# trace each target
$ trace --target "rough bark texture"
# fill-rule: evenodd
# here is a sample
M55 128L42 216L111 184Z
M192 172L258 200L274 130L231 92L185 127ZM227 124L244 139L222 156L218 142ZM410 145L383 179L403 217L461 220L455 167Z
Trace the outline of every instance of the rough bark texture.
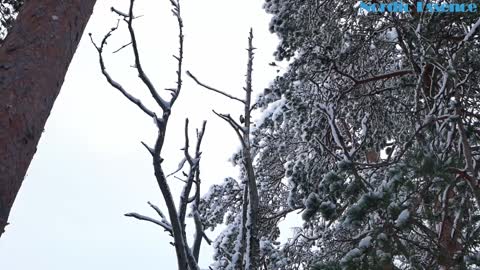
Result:
M0 49L0 237L4 231L12 205L21 185L34 154L45 124L62 84L69 65L94 7L96 0L74 0L68 1L50 0L39 1L27 1L21 10L14 26Z

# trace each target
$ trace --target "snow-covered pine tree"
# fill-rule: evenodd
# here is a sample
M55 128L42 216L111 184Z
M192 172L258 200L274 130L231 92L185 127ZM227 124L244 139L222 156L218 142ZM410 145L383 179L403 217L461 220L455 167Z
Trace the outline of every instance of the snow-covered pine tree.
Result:
M2 43L1 42L5 37L11 27L12 27L15 20L17 14L20 8L23 4L25 0L0 0L0 44Z
M480 190L479 184L480 132L479 126L480 22L477 13L364 13L355 2L323 0L267 0L264 9L273 16L270 27L281 39L276 54L277 60L292 59L289 70L275 80L257 102L266 114L255 130L257 178L261 200L260 209L266 213L259 218L261 224L269 217L279 218L301 207L304 224L287 243L267 245L276 241L276 223L269 224L270 234L262 232L263 265L265 269L412 269L473 269L479 266Z

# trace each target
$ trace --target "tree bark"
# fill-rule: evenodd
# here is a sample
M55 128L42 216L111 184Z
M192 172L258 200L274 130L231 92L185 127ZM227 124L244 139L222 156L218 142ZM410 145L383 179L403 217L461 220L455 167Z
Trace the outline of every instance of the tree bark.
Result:
M247 249L249 259L246 264L246 269L259 269L259 260L258 260L260 252L259 237L258 214L259 198L256 179L254 170L251 145L250 137L251 113L253 107L251 105L251 98L253 90L252 85L253 61L254 57L253 36L253 32L251 28L248 43L248 59L245 92L246 90L246 96L244 109L245 119L243 130L244 146L243 150L245 167L248 180L248 187L249 195L247 231Z
M78 45L84 29L93 11L95 0L73 0L69 1L51 0L45 0L40 3L36 1L27 1L21 9L14 26L0 48L0 237L4 231L13 202L19 190L36 149L47 119L62 85L69 65Z

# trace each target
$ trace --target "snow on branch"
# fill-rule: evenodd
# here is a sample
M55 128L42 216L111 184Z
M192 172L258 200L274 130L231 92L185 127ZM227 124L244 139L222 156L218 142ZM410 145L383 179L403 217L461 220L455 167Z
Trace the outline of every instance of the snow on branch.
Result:
M108 39L113 33L113 32L117 30L119 25L119 20L116 26L111 29L104 37L99 47L94 41L91 33L89 33L90 40L96 49L98 53L99 57L99 61L102 73L110 85L119 91L131 102L136 105L145 113L151 117L155 116L154 112L146 107L140 100L132 95L126 90L124 88L121 84L114 80L107 71L105 63L103 57L103 51Z
M167 178L175 174L180 171L183 167L187 160L186 158L183 158L178 165L177 169L171 173L167 175Z
M170 104L165 101L160 96L143 69L140 58L135 32L133 28L133 18L134 20L133 12L134 0L130 0L130 4L127 22L129 32L132 44L133 51L135 60L135 67L137 70L140 78L147 87L151 94L154 99L164 112L170 111Z
M167 231L171 234L173 233L171 225L153 218L136 213L132 212L133 213L126 213L125 216L130 217L136 218L136 219L150 222L158 225L165 229L165 231Z
M114 8L110 9L127 24L130 42L118 49L114 53L130 45L132 47L135 63L135 68L141 81L148 89L153 99L160 107L163 113L161 117L157 117L156 113L148 108L139 100L128 93L120 84L113 80L106 70L102 54L108 39L118 27L119 22L105 35L100 46L96 45L91 37L92 42L99 54L100 64L102 72L109 83L154 120L158 131L153 149L143 142L143 146L148 150L152 157L155 177L166 206L167 216L156 206L149 202L150 207L154 209L161 219L156 219L133 212L124 215L136 219L150 222L160 226L170 233L173 238L177 262L179 270L198 270L198 252L194 256L187 240L185 224L186 208L189 203L200 201L199 176L200 145L205 130L206 122L203 123L201 132L197 133L197 144L194 158L190 157L188 150L188 134L186 129L185 161L180 162L179 169L175 173L181 169L187 161L190 166L190 174L185 182L184 191L181 196L179 208L175 205L174 198L162 166L163 159L161 156L164 143L167 125L173 104L178 97L182 86L183 42L183 22L181 17L179 0L171 0L173 14L177 19L179 30L179 54L174 56L178 63L176 88L167 88L171 93L172 97L169 103L161 97L145 72L142 66L136 37L132 21L137 18L133 14L134 0L130 0L130 6L127 14ZM193 201L188 198L192 184L196 184L197 189ZM204 236L203 230L199 230L198 235L202 236L201 240ZM201 243L197 241L198 250ZM188 119L185 127L188 129Z
M146 203L150 204L148 205L153 208L162 219L166 219L165 215L163 213L158 206L157 206L153 204L150 201Z
M476 23L475 23L467 34L466 33L464 40L463 38L463 42L467 42L476 32L477 30L480 26L480 18L479 18Z
M206 125L206 121L203 122L202 128L199 134L197 141L195 157L192 160L192 158L188 151L189 146L188 126L189 122L187 118L185 121L185 137L184 158L189 162L190 168L185 185L182 192L180 196L179 215L180 220L182 223L185 221L187 206L189 203L194 201L194 199L190 199L189 195L191 191L193 185L195 181L195 177L197 173L199 166L199 162L201 154L200 149ZM197 193L196 191L195 196L200 196L198 191ZM200 188L197 184L197 190Z

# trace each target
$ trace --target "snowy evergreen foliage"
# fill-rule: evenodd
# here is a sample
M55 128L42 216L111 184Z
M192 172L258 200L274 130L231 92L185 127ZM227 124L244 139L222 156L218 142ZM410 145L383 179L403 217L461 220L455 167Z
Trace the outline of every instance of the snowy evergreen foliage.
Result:
M291 60L288 70L276 78L255 103L251 99L254 48L250 31L245 99L239 98L203 84L188 71L189 76L204 88L244 104L244 112L239 124L228 114L215 113L235 130L243 146L231 160L240 170L240 179L226 178L222 184L216 185L200 200L199 146L194 160L186 150L185 155L191 167L181 199L180 210L176 210L161 164L160 152L171 107L180 93L183 46L182 24L178 1L172 3L180 27L179 76L172 100L167 102L157 95L157 102L163 112L161 119L111 79L109 83L156 121L160 131L155 149L147 148L153 157L156 177L167 204L171 224L167 224L162 212L162 221L131 213L126 215L158 224L173 236L180 269L198 269L199 250L204 231L225 223L225 228L214 242L214 261L210 268L216 270L278 270L309 269L315 270L476 269L480 266L480 46L480 21L478 13L368 13L361 11L355 2L343 0L265 0L264 8L272 17L270 30L281 38L275 56L278 61ZM280 242L280 224L286 215L295 215L303 223L286 242ZM196 246L189 248L185 230L186 207L190 202L196 229ZM156 98L155 90L140 67L137 51L136 70ZM117 28L112 28L98 49L104 76L109 79L101 56L106 39ZM250 123L250 114L255 107L263 113L256 123ZM188 197L194 183L198 187L193 201ZM130 29L134 17L131 9L126 19ZM132 37L132 48L136 50L136 43Z
M479 267L480 233L480 188L479 184L480 156L480 93L480 21L477 13L362 13L354 2L341 0L266 0L265 10L273 16L270 29L282 39L275 54L277 60L292 60L288 71L276 78L270 87L264 91L257 102L264 114L256 124L252 149L255 155L255 170L260 200L259 226L261 241L261 269L475 269ZM221 221L211 215L217 210L220 216L226 215L227 230L218 238L214 269L224 269L234 252L240 212L241 195L234 192L241 190L228 182L212 191L222 197L221 201L207 196L205 202L212 201L212 210L205 210L203 218L213 227ZM301 210L304 223L286 243L278 243L279 231L278 224L286 215Z
M23 4L25 0L0 0L0 41L4 39L9 30L13 25L17 14L20 8Z
M234 217L241 208L242 202L242 187L234 178L226 178L222 184L211 186L209 191L203 196L200 202L199 211L202 218L202 224L207 228L214 230L218 224L223 224L225 219L226 223L230 223L234 222Z

